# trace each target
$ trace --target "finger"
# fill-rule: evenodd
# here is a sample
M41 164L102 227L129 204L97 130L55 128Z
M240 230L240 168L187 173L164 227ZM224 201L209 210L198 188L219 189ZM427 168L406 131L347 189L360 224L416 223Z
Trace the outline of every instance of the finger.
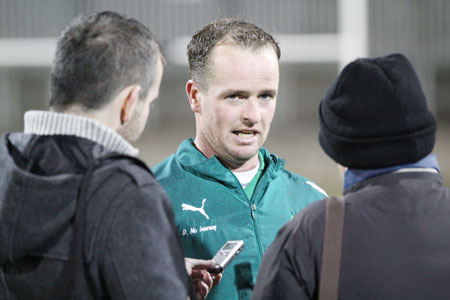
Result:
M213 286L217 286L220 282L222 277L222 273L215 273L217 274L212 274L213 284Z
M207 296L209 292L209 288L206 284L206 283L200 280L195 282L195 286L198 299L205 299Z
M192 269L198 269L196 270L211 268L216 264L214 260L206 260L194 259L190 259L191 261Z
M197 259L185 257L184 259L185 263L185 267L188 274L189 275L190 275L193 269L201 270L202 269L206 269L214 267L215 263L213 260L207 260Z
M193 280L202 280L204 275L203 275L201 270L192 270L190 277Z
M208 288L211 289L213 285L213 279L210 273L205 270L202 270L202 272L203 278L202 276L203 281L207 284Z
M185 268L188 275L191 275L192 270L192 266L190 260L190 258L186 258L185 256L184 260L185 264Z

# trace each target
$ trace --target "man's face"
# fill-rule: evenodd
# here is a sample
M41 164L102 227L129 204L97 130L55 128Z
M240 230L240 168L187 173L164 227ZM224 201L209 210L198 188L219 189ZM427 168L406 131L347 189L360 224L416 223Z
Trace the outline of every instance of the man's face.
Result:
M205 89L199 88L198 99L200 107L197 113L197 133L195 143L201 152L208 157L214 155L218 156L227 167L234 169L242 166L251 159L257 159L257 153L267 137L274 114L279 80L279 65L275 51L269 47L264 47L260 49L246 49L233 45L219 45L214 48L210 58L211 72Z
M142 99L137 100L135 108L129 121L122 126L118 131L120 135L125 138L129 142L134 142L139 138L143 131L147 122L150 111L151 102L155 101L158 96L163 73L163 68L161 60L157 63L157 69L155 81L148 93L146 99L142 100Z

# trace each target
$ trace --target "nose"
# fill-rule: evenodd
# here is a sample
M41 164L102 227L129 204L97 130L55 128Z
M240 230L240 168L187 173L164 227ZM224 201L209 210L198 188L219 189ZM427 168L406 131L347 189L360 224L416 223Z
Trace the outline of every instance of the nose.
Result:
M242 117L243 122L247 125L251 124L252 125L257 123L260 122L261 118L261 114L259 105L257 99L249 98L246 102L243 108Z

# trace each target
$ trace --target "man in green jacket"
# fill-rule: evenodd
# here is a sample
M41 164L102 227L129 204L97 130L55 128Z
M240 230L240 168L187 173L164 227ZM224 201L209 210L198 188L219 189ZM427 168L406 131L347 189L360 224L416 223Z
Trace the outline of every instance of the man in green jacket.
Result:
M173 203L178 231L186 256L207 259L211 259L227 240L243 240L245 244L243 251L224 271L221 283L211 291L207 299L249 299L263 253L273 240L278 230L300 210L312 202L324 198L326 194L312 182L301 176L284 170L284 160L262 148L269 131L275 110L278 90L280 49L272 36L253 24L238 19L220 19L204 27L194 36L188 46L188 54L191 78L185 86L191 109L195 113L196 127L196 137L182 142L177 152L156 166L153 170L159 182L165 189Z

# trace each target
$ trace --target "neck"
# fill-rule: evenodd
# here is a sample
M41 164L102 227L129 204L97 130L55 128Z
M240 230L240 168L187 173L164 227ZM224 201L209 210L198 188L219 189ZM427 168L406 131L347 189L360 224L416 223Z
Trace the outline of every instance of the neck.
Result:
M234 161L232 162L228 162L220 158L219 159L230 171L235 172L243 172L251 170L257 167L258 167L259 163L258 152L256 155L242 163L237 163Z
M107 109L87 109L79 105L72 105L62 110L57 111L50 107L50 111L69 114L77 116L85 117L90 118L102 124L107 126L116 132L119 125L114 122L111 117L111 111Z
M233 172L243 172L248 171L253 169L259 165L259 158L257 153L252 157L246 160L238 160L233 157L228 158L226 157L217 155L215 151L210 147L206 147L201 141L201 139L195 138L194 145L198 151L199 151L208 159L215 155L226 168Z

